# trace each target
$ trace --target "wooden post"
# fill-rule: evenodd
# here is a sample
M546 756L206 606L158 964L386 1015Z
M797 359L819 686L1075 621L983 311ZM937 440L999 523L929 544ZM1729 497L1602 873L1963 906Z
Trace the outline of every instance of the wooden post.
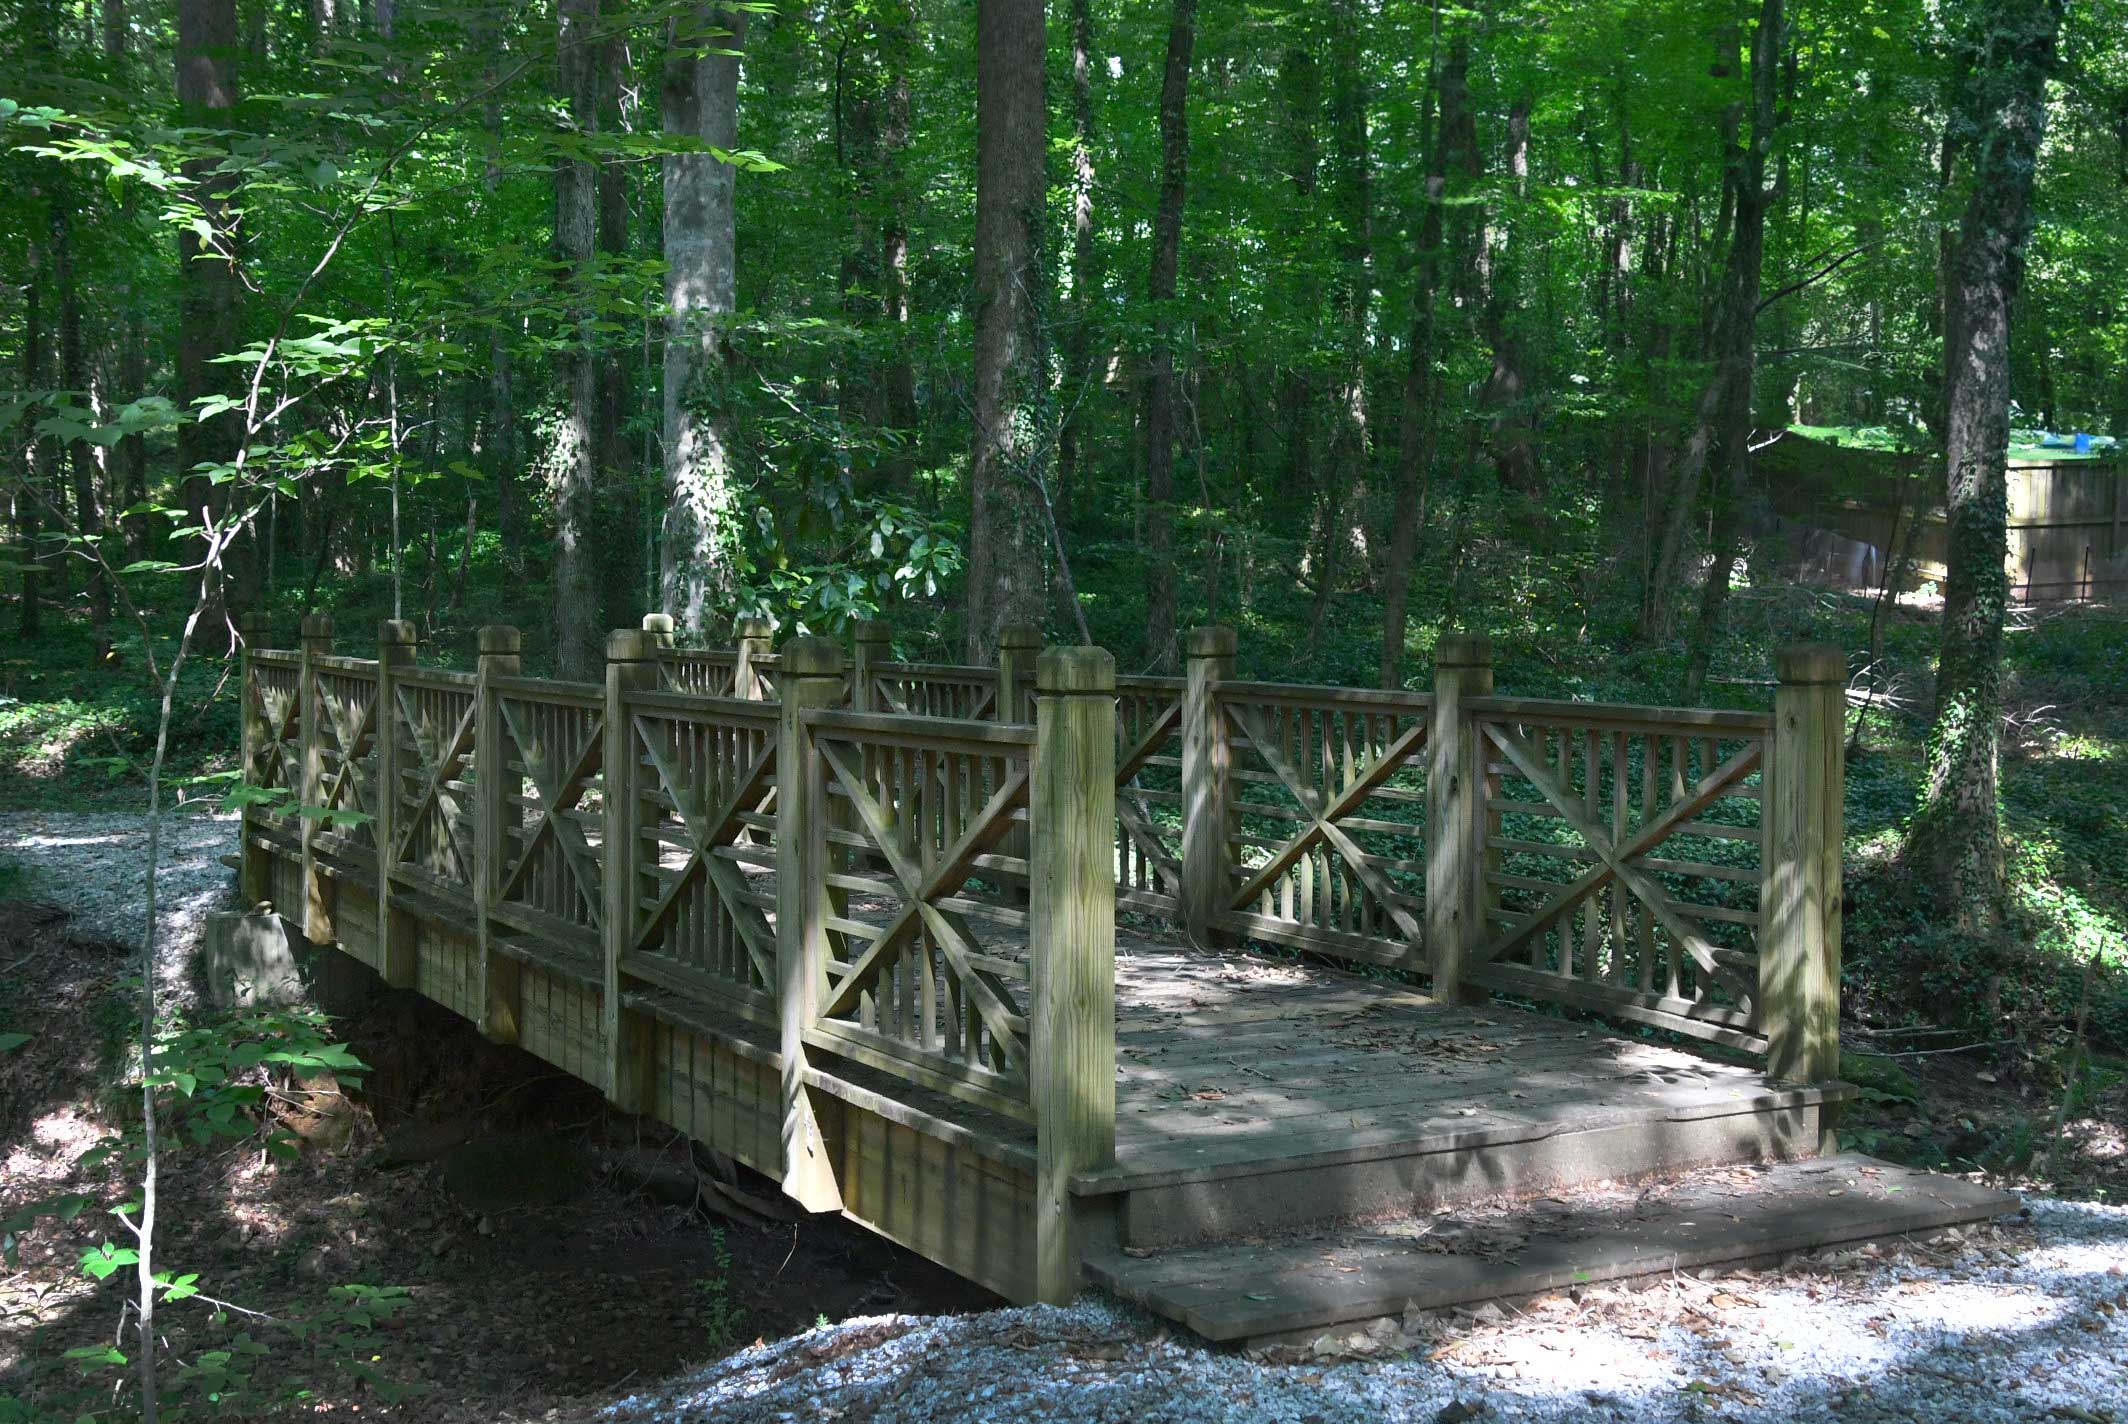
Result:
M1484 749L1477 742L1464 699L1489 695L1493 689L1492 651L1488 637L1476 634L1444 634L1437 643L1427 751L1426 888L1426 935L1433 996L1446 1003L1484 1000L1486 992L1462 980L1471 955L1482 943L1486 926L1482 911L1481 859L1477 848L1486 786Z
M333 618L328 614L310 614L302 620L300 638L299 699L301 777L297 793L299 808L317 808L323 797L323 750L320 744L321 709L315 660L333 653ZM299 814L302 878L305 893L302 920L304 934L315 946L336 943L333 881L319 865L315 840L323 824L313 815Z
M736 653L734 697L746 700L766 700L768 690L753 667L754 659L772 653L774 624L766 618L757 615L739 618L735 626Z
M608 638L605 692L603 765L604 835L600 865L603 876L603 1040L606 1056L606 1092L610 1102L627 1112L647 1112L651 1103L651 1035L647 1023L623 1007L624 961L632 948L637 903L642 894L644 833L657 819L645 812L628 706L629 695L659 687L657 633L647 630L614 630Z
M802 715L809 710L835 706L841 701L844 660L840 647L825 637L802 636L785 645L781 664L779 729L776 759L778 998L781 1031L784 1191L811 1212L840 1209L841 1196L829 1150L820 1130L804 1079L806 1060L803 1034L816 1018L825 972L827 941L823 876L828 862L823 760L813 749Z
M256 776L272 735L260 703L254 653L270 645L270 618L262 612L247 612L239 620L239 633L242 644L241 673L240 755L243 779L249 783ZM240 812L240 896L248 910L273 900L273 854L258 843L256 824L259 809L246 804Z
M1795 645L1777 652L1774 727L1764 780L1765 848L1757 1013L1768 1042L1768 1075L1776 1080L1798 1083L1827 1083L1839 1078L1839 993L1841 972L1845 653L1832 645Z
M877 695L873 681L880 665L892 660L891 630L885 620L867 619L858 621L852 626L854 655L850 681L850 706L854 711L891 711Z
M675 621L671 615L662 613L649 613L644 615L641 621L641 629L652 636L656 647L660 653L672 650L675 646Z
M1230 945L1234 937L1215 923L1226 913L1234 889L1229 831L1229 749L1217 700L1219 682L1233 679L1238 638L1232 626L1213 626L1190 629L1185 638L1185 681L1183 693L1181 771L1183 800L1182 893L1185 926L1192 942L1204 946Z
M1041 630L1032 624L1015 623L1004 625L999 631L996 691L993 706L993 720L1005 723L1025 723L1032 720L1030 675L1041 651Z
M1114 789L1116 750L1115 673L1113 655L1098 647L1058 647L1039 654L1035 706L1037 735L1030 772L1030 978L1031 1089L1037 1132L1035 1294L1043 1302L1067 1304L1078 1288L1078 1254L1073 1238L1072 1174L1113 1164L1115 1152Z
M398 988L415 988L417 977L416 923L395 909L392 873L395 868L402 797L400 732L396 688L399 672L415 662L418 636L414 623L387 619L379 624L376 699L374 718L376 752L372 831L377 850L376 902L379 966L386 983Z
M492 916L514 844L510 834L518 819L509 795L521 785L521 776L508 770L512 747L502 716L495 679L520 675L521 631L509 625L486 625L479 630L476 692L475 777L476 870L474 891L481 986L478 996L480 1033L494 1043L513 1044L520 1040L521 964L495 950Z

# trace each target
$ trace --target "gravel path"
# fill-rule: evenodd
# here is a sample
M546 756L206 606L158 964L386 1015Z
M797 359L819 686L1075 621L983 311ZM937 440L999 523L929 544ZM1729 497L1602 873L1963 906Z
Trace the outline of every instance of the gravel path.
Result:
M75 910L83 927L137 947L144 927L146 818L139 813L0 812L0 859L23 866L29 875L28 894ZM188 995L191 962L208 912L235 907L234 875L218 858L237 849L237 816L189 810L164 814L158 886L159 953L158 985L165 993Z
M1333 1357L1280 1365L1208 1348L1131 1309L1100 1301L941 1318L891 1317L856 1320L744 1351L700 1372L619 1402L596 1417L620 1424L853 1420L964 1424L1017 1420L1112 1424L1218 1421L1253 1424L1453 1424L1457 1421L1995 1421L2128 1419L2128 1209L2035 1199L2028 1224L1975 1228L1937 1242L1822 1254L1783 1269L1597 1288L1522 1304L1386 1324L1363 1346L1377 1358Z

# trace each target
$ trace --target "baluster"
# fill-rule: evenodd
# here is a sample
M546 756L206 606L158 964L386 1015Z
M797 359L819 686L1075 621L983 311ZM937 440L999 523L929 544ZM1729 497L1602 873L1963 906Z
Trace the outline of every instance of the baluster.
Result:
M333 618L327 614L310 614L302 620L299 678L301 745L301 780L297 799L300 807L317 808L321 803L324 762L320 674L315 660L333 654ZM303 928L305 936L315 945L337 943L334 916L337 881L319 862L316 843L323 823L315 814L300 817L301 868L304 891Z
M414 623L389 619L379 624L375 713L376 789L372 796L373 839L376 844L376 917L380 973L393 988L415 988L418 976L416 945L417 921L397 908L393 876L400 825L399 791L402 750L395 711L398 677L415 662L418 635Z

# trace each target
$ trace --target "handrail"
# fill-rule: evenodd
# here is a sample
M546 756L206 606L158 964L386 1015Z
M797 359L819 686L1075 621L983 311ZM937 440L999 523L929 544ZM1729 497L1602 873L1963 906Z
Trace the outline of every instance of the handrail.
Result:
M1429 975L1438 998L1509 992L1764 1052L1771 1077L1808 1084L1837 1076L1843 655L1827 648L1783 651L1772 713L1497 696L1484 639L1443 637L1430 690L1344 687L1238 679L1232 630L1195 630L1182 677L1118 676L1100 649L1036 649L1031 630L1007 630L996 668L893 662L880 629L862 628L854 660L827 639L801 638L773 653L758 622L733 654L735 697L661 688L672 663L723 664L723 653L669 650L653 628L615 633L602 682L524 677L514 628L483 628L477 672L419 666L413 625L386 623L376 660L336 654L330 618L313 615L295 652L249 647L241 680L246 774L294 792L298 808L369 813L368 828L247 806L242 870L247 899L274 898L277 846L300 845L298 920L316 942L334 943L340 883L373 882L349 907L373 927L379 968L394 985L425 983L413 917L441 915L473 940L483 1032L514 1042L520 966L543 956L574 965L600 1007L585 1050L615 1102L638 1110L650 1100L647 992L750 1026L782 1080L787 1191L817 1210L838 1204L806 1089L841 1060L1032 1123L1043 1292L1069 1292L1069 1177L1113 1150L1113 932L1118 909L1178 919L1198 943L1259 939ZM973 717L893 710L896 678L965 690L925 703Z

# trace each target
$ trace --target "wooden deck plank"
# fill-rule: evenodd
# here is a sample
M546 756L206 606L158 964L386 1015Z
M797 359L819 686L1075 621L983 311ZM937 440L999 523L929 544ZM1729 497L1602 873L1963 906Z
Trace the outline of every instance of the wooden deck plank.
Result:
M1719 1169L1649 1190L1592 1193L1489 1216L1426 1219L1308 1234L1274 1242L1236 1242L1165 1252L1149 1258L1106 1256L1089 1263L1095 1281L1215 1340L1240 1340L1324 1327L1417 1308L1429 1309L1589 1282L1746 1260L1987 1219L2017 1209L2017 1198L1968 1183L1849 1154L1757 1168Z

